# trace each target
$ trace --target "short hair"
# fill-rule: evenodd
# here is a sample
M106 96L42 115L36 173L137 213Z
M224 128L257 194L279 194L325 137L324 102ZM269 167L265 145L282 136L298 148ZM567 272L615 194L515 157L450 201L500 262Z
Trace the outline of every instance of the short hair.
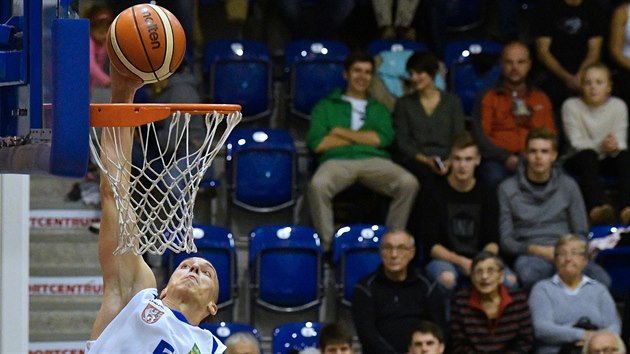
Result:
M601 334L606 333L611 335L614 336L617 342L618 350L617 354L626 354L626 348L625 344L620 336L616 333L612 331L608 330L598 330L600 331L596 331L593 335L589 336L587 340L585 342L582 350L582 354L589 354L590 352L590 343L593 338L598 334Z
M260 352L260 344L258 340L252 333L246 332L236 332L227 338L224 343L228 350L230 347L239 343L249 343L255 346L259 354Z
M401 233L406 235L411 239L412 245L413 246L415 247L415 239L412 234L411 234L407 231L403 229L399 229L394 228L390 229L387 229L381 238L381 241L388 235L396 233Z
M484 250L476 254L473 258L471 265L471 271L475 268L477 264L483 261L490 259L494 259L496 263L500 270L504 270L505 268L505 264L503 260L497 255L491 252L487 251Z
M444 335L442 329L438 325L433 322L429 321L420 321L412 327L411 336L409 339L410 346L413 342L413 335L416 333L431 334L436 337L439 342L444 343Z
M349 53L346 57L344 63L344 69L347 73L355 63L360 62L367 62L371 63L373 68L375 66L375 62L373 57L368 53L364 51L360 50L356 50Z
M457 149L459 150L474 146L474 147L479 147L477 142L473 135L469 131L465 131L457 134L453 137L451 145L451 149Z
M581 237L574 234L567 234L563 236L555 243L554 250L556 250L566 244L570 242L579 242L586 252L587 248L587 244L585 240Z
M603 70L607 73L607 78L611 84L612 82L612 77L610 69L605 63L601 62L595 62L586 66L582 71L581 78L580 78L583 83L586 73L589 69L598 69Z
M351 333L343 326L336 323L330 323L323 326L320 332L319 337L319 346L323 352L328 345L341 344L348 344L351 348L353 343L353 338Z
M547 140L551 141L553 146L554 150L557 150L557 136L551 129L544 127L535 127L530 130L527 135L525 143L526 148L531 140L540 139Z
M406 69L408 72L412 70L419 73L422 72L426 72L430 77L435 78L437 73L439 69L439 61L437 57L433 54L429 52L416 52L410 56L406 63Z

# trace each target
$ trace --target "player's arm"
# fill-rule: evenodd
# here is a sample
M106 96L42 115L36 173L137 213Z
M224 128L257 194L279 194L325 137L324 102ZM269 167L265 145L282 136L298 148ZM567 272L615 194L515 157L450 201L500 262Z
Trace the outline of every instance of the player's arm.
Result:
M119 234L118 211L113 194L106 176L101 173L101 197L102 213L98 244L98 254L101 267L104 285L103 301L92 329L90 339L96 339L105 328L139 290L156 287L156 281L151 269L141 257L130 252L120 255L112 254L118 245ZM128 81L119 76L115 69L112 69L112 102L125 103L132 102L134 93L140 85ZM133 138L133 128L121 128L121 143L124 148L127 161L131 161L131 153ZM114 148L113 143L105 130L112 128L104 128L101 141L103 150L110 150ZM107 159L103 159L103 163L107 165ZM126 215L128 219L135 215ZM121 183L129 183L129 181L121 181ZM130 166L125 166L128 171ZM113 166L109 171L114 171Z

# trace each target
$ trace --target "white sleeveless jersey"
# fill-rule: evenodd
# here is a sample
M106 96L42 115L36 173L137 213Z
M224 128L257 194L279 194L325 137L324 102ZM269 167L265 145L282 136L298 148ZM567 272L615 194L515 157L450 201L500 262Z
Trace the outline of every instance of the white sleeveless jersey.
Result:
M184 322L177 318L173 311L164 305L161 300L157 299L157 289L153 288L140 291L107 326L96 340L87 342L87 353L114 353L189 354L222 354L226 348L221 341L208 331Z

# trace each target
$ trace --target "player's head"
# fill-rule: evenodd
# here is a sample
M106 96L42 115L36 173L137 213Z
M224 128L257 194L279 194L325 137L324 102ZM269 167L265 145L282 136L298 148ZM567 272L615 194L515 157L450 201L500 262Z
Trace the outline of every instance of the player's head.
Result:
M246 332L237 332L228 337L224 344L225 344L227 348L225 354L260 354L260 345L258 340L253 334Z
M347 331L345 327L335 323L327 324L321 329L319 339L320 349L322 354L352 354L352 334Z
M451 145L450 159L451 163L451 169L450 174L456 179L460 181L468 181L473 179L476 167L480 164L481 158L478 146L473 136L468 131L455 136Z
M217 311L217 305L219 290L219 284L216 270L210 262L200 257L190 257L181 262L170 277L167 285L161 293L160 298L170 298L180 302L190 303L203 309L207 315L215 315Z
M410 340L408 351L411 354L442 354L445 349L443 333L439 326L434 323L427 321L422 321L413 328Z
M526 44L518 41L514 41L507 44L503 49L501 56L501 60L502 76L506 83L513 86L519 85L526 82L528 74L531 68L531 63L530 52Z
M374 59L369 53L362 51L354 51L349 53L344 62L344 78L347 82L346 94L353 96L364 96L366 95L372 80L374 72Z

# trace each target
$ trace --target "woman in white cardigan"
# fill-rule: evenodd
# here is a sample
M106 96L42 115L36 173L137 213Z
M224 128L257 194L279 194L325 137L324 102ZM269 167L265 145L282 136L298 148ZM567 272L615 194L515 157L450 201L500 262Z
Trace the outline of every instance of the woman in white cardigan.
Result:
M624 100L611 96L612 84L609 68L600 62L584 68L582 79L582 96L567 99L562 106L562 119L569 144L572 149L564 165L571 174L577 177L589 214L591 224L615 223L614 210L609 201L605 200L605 186L602 176L615 176L619 198L620 222L624 224L630 223L630 158L627 149L628 111Z

